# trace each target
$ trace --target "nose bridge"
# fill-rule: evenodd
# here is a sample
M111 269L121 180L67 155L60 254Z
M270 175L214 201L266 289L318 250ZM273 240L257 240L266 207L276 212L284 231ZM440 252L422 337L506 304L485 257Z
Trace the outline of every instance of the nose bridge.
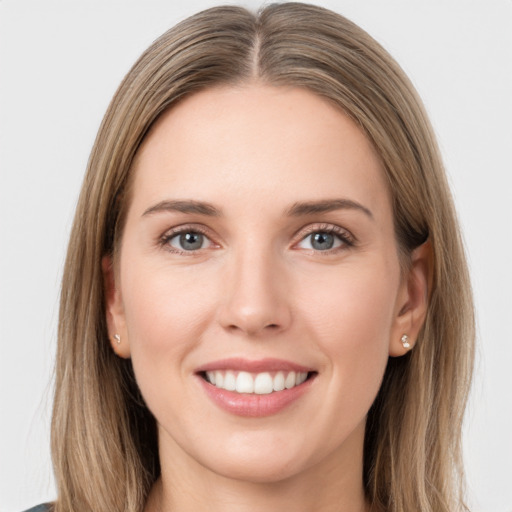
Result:
M290 314L289 305L284 292L286 285L282 266L270 243L262 245L253 240L243 244L232 252L226 271L226 294L222 302L220 319L223 326L231 330L241 331L251 335L256 335L270 331L274 332L282 330L287 327L290 320Z

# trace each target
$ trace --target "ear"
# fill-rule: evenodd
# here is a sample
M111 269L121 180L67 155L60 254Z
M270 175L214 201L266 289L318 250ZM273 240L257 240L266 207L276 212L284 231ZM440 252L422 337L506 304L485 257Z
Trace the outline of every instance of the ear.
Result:
M397 301L396 315L391 334L389 349L389 355L394 357L403 355L415 345L418 335L425 321L429 300L429 294L431 289L433 272L433 254L430 242L428 240L412 252L410 266L403 278ZM402 340L402 335L407 335L410 347L404 347Z
M116 285L116 278L112 258L113 257L107 256L102 257L102 267L106 309L106 319L109 338L112 348L117 355L123 358L130 358L130 349L128 341L124 311L121 293L120 289Z

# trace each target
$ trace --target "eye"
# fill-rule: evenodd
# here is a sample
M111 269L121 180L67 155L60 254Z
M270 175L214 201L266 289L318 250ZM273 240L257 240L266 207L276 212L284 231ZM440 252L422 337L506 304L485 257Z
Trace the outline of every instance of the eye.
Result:
M341 246L342 242L337 236L331 233L325 232L315 232L306 236L297 246L304 249L311 249L319 251L324 251L332 249Z
M332 226L326 229L318 229L314 231L311 231L305 236L301 240L297 245L298 248L302 249L326 252L334 250L343 247L349 247L353 245L353 242L348 233L340 229L340 231Z
M208 248L213 245L207 236L199 232L191 230L187 230L165 237L165 243L178 251L185 251L190 252Z

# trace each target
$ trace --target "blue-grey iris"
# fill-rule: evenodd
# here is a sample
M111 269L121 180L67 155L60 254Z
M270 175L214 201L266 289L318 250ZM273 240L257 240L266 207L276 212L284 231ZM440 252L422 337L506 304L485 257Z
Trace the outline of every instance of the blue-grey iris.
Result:
M180 245L184 250L196 250L201 248L203 244L203 235L199 233L191 232L187 232L189 233L184 233L180 235L179 239Z
M331 234L323 232L313 233L311 243L312 247L316 250L328 250L332 248L334 244L334 236Z

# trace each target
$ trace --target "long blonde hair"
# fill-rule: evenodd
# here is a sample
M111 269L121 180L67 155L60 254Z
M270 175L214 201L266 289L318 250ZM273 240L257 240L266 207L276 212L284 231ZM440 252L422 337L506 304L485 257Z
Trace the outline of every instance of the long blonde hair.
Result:
M159 115L185 96L214 85L259 81L266 84L303 87L341 107L356 123L374 145L384 165L393 202L397 243L404 257L428 238L432 246L435 264L427 318L415 348L404 357L390 359L379 394L368 415L364 452L364 485L368 502L377 510L399 512L451 512L463 509L463 477L460 442L462 420L471 377L474 346L474 323L471 291L461 238L452 201L432 129L415 90L396 62L365 32L345 18L323 8L297 3L269 4L256 15L237 7L216 7L197 14L165 33L143 54L122 82L106 113L91 154L72 230L62 284L54 409L52 423L52 452L58 491L55 512L140 512L159 470L155 421L140 396L129 361L118 358L111 350L107 334L101 261L104 255L116 253L129 200L131 168L136 151Z

